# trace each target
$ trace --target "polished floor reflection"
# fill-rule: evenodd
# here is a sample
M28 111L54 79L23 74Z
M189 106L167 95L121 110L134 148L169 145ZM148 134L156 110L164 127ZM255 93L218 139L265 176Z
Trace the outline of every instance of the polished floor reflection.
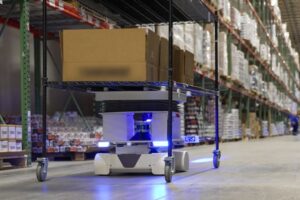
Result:
M176 174L172 184L165 184L164 178L160 176L154 176L146 174L138 174L134 175L126 174L115 174L111 176L93 176L93 166L91 161L75 163L67 163L67 167L58 163L50 163L49 181L42 183L36 182L34 175L34 170L16 171L16 173L0 171L0 200L25 200L29 199L34 200L47 199L62 200L90 199L105 200L114 199L119 200L128 199L132 200L139 199L143 200L154 199L160 200L167 199L175 199L192 200L196 199L219 200L234 200L287 199L299 199L300 195L300 140L292 136L271 138L247 142L241 142L225 143L221 145L223 156L220 169L216 170L212 168L212 162L211 158L213 146L201 146L188 149L191 156L191 169L189 172ZM54 165L61 165L55 168Z

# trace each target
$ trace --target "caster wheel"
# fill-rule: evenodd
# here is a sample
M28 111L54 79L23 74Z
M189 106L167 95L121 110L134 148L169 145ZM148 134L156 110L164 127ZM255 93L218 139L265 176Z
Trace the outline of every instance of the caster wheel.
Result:
M44 182L46 180L47 176L47 169L44 168L47 167L43 164L38 163L40 164L37 165L36 172L37 180L40 182Z
M215 155L213 157L213 165L215 169L219 168L220 164L220 160L219 156Z
M166 182L168 183L172 182L172 178L173 174L171 165L166 164L165 167L165 172L164 173Z

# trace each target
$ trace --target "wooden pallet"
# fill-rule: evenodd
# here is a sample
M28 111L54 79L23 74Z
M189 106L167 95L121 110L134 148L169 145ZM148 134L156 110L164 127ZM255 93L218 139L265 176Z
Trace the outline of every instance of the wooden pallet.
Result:
M23 168L27 166L27 157L25 152L23 151L21 152L0 152L0 170L6 169L17 168Z

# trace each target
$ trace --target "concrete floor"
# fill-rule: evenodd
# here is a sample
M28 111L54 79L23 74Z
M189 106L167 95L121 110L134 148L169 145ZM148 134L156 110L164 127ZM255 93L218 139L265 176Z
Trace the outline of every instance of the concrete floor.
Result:
M193 148L188 149L191 156L191 170L186 173L175 174L172 184L166 184L163 177L159 176L145 175L130 175L94 176L93 171L92 161L69 163L50 163L49 178L47 182L39 183L35 180L34 169L30 169L13 171L0 171L0 200L16 200L20 199L25 200L29 199L33 200L46 199L64 200L91 199L104 200L115 199L119 200L128 199L132 200L137 199L157 199L161 200L166 199L175 199L236 200L280 200L285 200L300 199L300 137L288 136L245 142L221 143L222 155L221 169L213 170L210 158L213 147L212 145Z

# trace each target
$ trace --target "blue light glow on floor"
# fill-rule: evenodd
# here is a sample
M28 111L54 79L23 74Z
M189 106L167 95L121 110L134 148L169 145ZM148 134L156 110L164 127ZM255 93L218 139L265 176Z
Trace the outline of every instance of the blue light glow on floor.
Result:
M202 163L213 162L213 158L212 157L208 157L206 158L202 158L191 161L193 163Z

